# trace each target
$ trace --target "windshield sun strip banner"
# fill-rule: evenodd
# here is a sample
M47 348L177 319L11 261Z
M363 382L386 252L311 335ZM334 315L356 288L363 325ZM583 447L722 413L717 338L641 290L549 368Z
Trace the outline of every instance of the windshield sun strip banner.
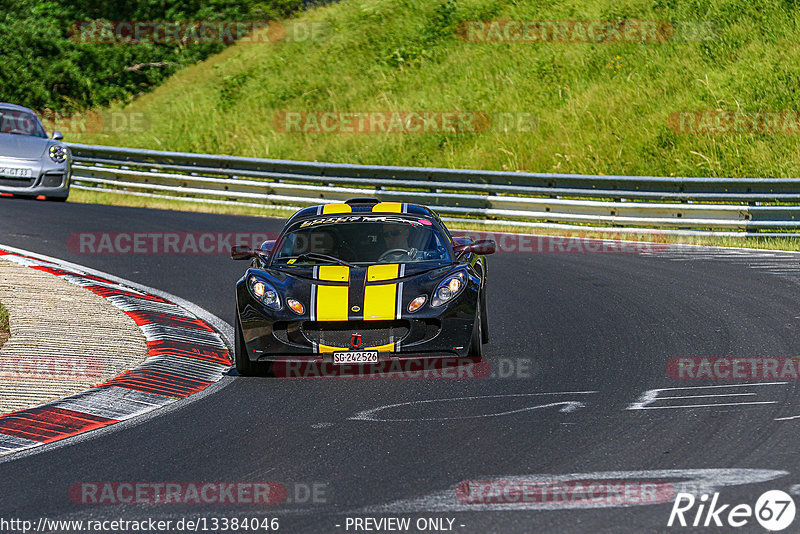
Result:
M321 225L352 223L370 223L393 224L408 224L415 227L429 226L433 225L427 216L423 219L416 217L406 215L401 213L395 214L386 213L384 214L372 213L332 214L321 214L319 218L303 220L293 224L290 231L294 231L312 226Z
M407 204L398 202L379 202L372 206L370 211L374 213L406 213L407 209ZM351 205L344 203L334 203L321 206L317 211L317 214L328 214L353 213L353 208Z

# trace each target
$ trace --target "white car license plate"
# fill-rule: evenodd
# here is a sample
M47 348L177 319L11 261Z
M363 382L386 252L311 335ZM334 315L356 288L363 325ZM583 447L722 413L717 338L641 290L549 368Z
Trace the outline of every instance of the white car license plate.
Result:
M378 351L346 351L344 352L333 352L333 363L336 364L371 363L378 363Z
M0 176L6 177L17 178L28 178L32 177L32 170L29 168L24 168L4 167L0 166Z

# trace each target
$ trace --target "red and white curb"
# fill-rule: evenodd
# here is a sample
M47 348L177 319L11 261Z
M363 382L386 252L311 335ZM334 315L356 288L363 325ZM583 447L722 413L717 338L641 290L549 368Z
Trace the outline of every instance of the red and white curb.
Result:
M144 334L148 351L146 360L135 368L127 371L107 382L83 392L36 407L17 411L0 416L0 456L53 442L141 415L199 392L221 379L231 366L231 355L218 330L184 303L147 291L137 284L127 284L112 277L99 276L91 269L0 245L0 256L19 264L50 273L99 295L131 317Z

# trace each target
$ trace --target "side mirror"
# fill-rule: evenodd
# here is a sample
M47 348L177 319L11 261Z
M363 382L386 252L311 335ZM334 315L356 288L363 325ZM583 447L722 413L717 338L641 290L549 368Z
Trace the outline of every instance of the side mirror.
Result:
M235 260L247 260L258 256L265 259L270 254L275 243L275 240L269 240L263 242L258 249L251 249L245 245L236 245L231 248L231 258Z
M484 255L492 254L496 252L496 242L493 240L481 240L468 244L458 244L453 247L458 256L469 253Z
M246 245L236 245L231 248L230 256L234 260L249 260L255 256L255 252Z
M470 245L470 251L482 255L492 254L496 252L496 243L494 240L490 240L480 240Z
M55 130L52 134L52 139L55 140L62 140L64 137L63 133L61 131Z

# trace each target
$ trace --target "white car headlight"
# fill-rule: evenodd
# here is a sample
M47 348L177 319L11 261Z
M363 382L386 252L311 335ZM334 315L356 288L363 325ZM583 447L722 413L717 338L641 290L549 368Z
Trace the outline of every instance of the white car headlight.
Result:
M251 275L248 281L248 286L252 295L259 301L267 307L276 311L281 308L281 303L276 289L268 282Z
M463 272L459 272L444 279L437 287L433 294L430 305L434 307L440 306L448 302L458 295L466 286L466 277Z
M49 156L53 161L57 163L61 163L65 162L68 156L68 151L64 146L58 145L52 145L49 149Z

